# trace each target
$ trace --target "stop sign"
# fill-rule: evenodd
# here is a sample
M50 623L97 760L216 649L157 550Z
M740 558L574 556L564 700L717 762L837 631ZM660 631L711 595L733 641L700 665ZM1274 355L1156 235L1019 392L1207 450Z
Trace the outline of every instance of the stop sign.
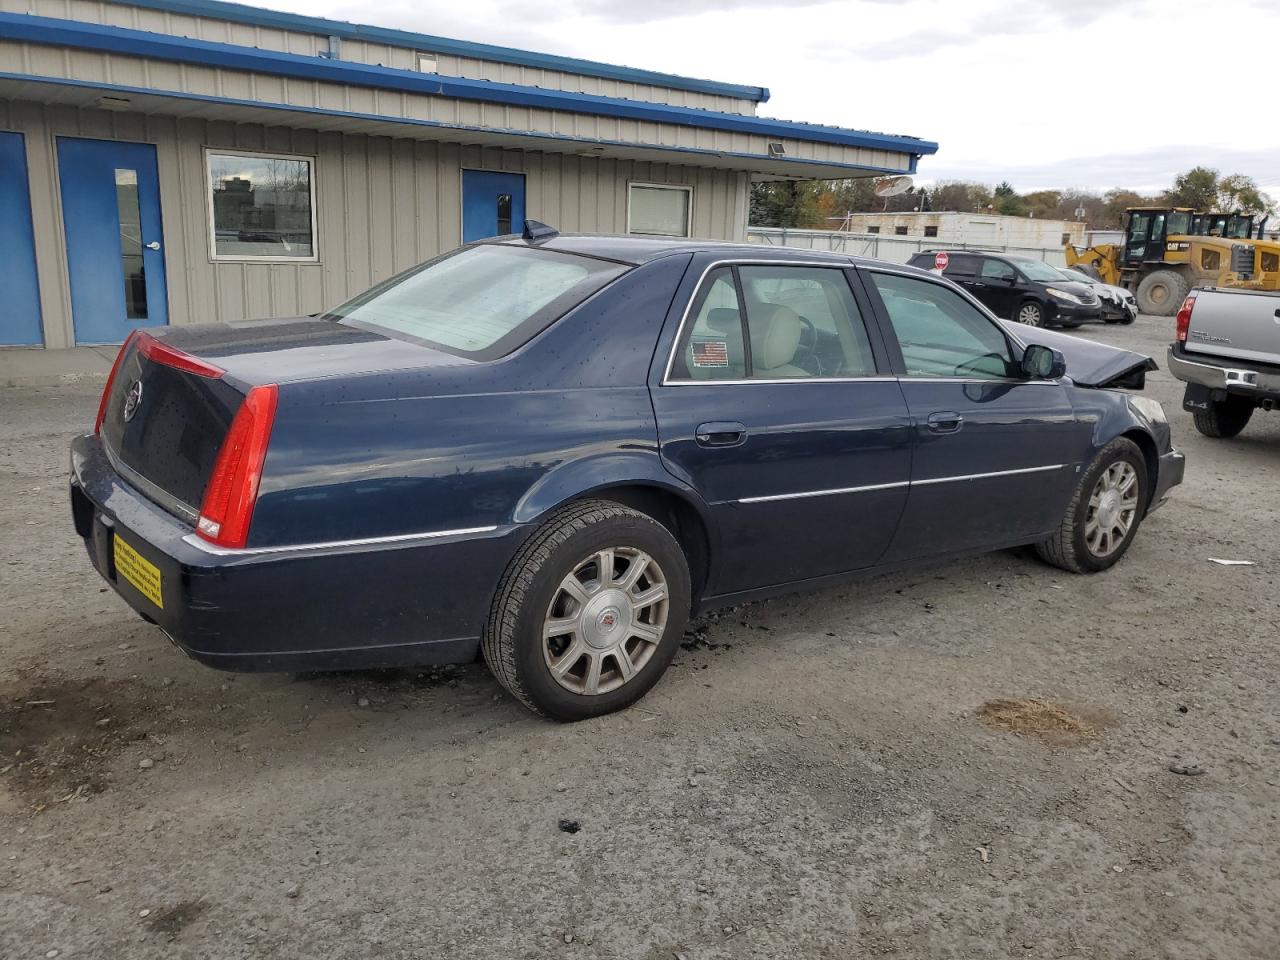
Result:
M934 266L936 270L944 272L949 263L949 254L945 251L940 251L935 254Z

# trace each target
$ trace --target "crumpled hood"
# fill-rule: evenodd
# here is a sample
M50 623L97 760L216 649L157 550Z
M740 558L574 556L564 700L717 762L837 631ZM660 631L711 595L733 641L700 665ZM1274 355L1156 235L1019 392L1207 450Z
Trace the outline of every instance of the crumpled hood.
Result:
M1155 360L1148 356L1068 334L1049 330L1032 328L1015 322L1001 320L1014 337L1026 344L1039 344L1060 351L1066 359L1066 374L1078 385L1083 387L1141 389L1145 386L1145 373L1159 369Z

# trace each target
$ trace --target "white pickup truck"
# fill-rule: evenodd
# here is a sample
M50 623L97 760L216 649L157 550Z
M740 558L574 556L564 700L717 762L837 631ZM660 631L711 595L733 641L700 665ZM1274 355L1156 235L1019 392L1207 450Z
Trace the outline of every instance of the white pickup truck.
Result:
M1200 288L1191 291L1177 314L1175 342L1169 347L1169 372L1187 384L1182 406L1193 414L1199 432L1211 437L1234 437L1244 429L1256 409L1271 410L1280 408L1280 293L1220 288Z

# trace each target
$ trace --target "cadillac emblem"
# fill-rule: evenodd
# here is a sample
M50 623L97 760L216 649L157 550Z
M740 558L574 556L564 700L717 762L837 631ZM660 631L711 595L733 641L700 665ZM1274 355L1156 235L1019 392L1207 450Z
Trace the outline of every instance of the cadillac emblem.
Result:
M131 421L140 406L143 390L142 383L140 379L133 383L129 389L124 402L122 414L125 422Z

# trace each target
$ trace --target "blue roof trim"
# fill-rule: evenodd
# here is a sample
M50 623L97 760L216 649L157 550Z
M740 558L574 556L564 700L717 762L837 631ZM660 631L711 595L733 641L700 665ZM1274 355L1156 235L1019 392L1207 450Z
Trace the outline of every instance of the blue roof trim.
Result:
M564 134L542 133L516 129L485 127L322 108L290 105L212 95L158 90L150 88L83 80L6 72L0 72L0 80L40 83L113 93L156 96L198 102L318 116L337 117L437 129L496 134L528 139L559 141L574 144L590 144L632 149L650 149L690 156L692 164L698 157L707 156L741 158L749 169L751 161L766 159L771 163L787 163L796 165L795 177L801 177L805 171L798 168L816 166L853 172L902 174L902 169L789 157L767 158L754 154L675 146L645 145L599 138L582 138Z
M696 128L735 132L921 155L935 153L938 144L910 137L896 136L570 92L435 75L258 49L101 25L22 14L0 14L0 38L254 72L365 87L566 112L584 113Z
M180 14L212 18L253 25L402 46L419 50L508 63L542 69L568 72L625 82L646 84L758 102L768 102L770 95L768 88L713 81L556 55L545 54L488 44L463 41L401 30L296 14L215 0L120 0L132 6Z

